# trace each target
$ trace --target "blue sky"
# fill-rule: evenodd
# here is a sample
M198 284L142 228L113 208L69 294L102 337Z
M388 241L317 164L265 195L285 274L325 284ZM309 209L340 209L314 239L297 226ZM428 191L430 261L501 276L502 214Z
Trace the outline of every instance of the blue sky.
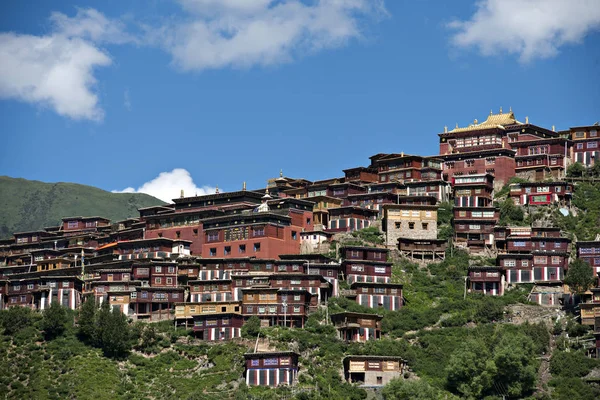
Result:
M3 1L0 7L0 119L1 123L0 174L50 182L75 182L112 190L141 190L162 198L177 197L182 187L188 195L214 190L237 191L246 180L249 188L262 187L282 169L286 176L315 180L342 175L342 169L369 164L368 156L383 152L401 152L426 155L438 154L438 136L445 126L466 125L476 119L483 120L491 110L512 108L519 120L559 129L600 121L600 8L597 0L466 0L443 2L436 0L403 1L347 0L168 0L103 2L81 1Z

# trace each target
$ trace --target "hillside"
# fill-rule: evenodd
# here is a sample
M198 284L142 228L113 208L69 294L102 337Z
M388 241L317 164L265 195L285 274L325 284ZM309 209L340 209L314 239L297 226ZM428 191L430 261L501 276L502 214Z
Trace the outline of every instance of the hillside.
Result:
M8 238L15 232L29 231L59 224L62 217L73 216L89 216L96 215L108 218L115 221L138 216L137 208L163 204L164 202L146 194L112 193L93 187L79 184L67 183L48 183L4 176L0 176L0 238Z

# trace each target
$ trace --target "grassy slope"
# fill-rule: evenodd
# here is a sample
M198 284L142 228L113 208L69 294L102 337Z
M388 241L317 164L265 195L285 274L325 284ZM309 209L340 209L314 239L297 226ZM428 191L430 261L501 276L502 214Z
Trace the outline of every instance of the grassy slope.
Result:
M94 187L70 183L47 183L4 176L0 176L0 237L5 238L10 237L12 233L38 229L59 224L62 217L75 216L101 216L115 221L138 216L137 208L163 204L164 202L146 194L112 193Z

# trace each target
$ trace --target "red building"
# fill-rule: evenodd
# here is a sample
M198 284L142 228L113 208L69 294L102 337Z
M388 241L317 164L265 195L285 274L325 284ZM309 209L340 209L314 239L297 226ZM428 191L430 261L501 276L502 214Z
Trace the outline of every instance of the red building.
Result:
M356 282L351 284L351 288L355 293L349 293L346 297L354 298L357 303L367 307L373 308L382 307L387 310L394 311L399 310L403 304L403 297L402 293L403 285L399 284L367 282Z
M563 133L573 141L572 154L572 159L574 162L578 162L586 166L592 166L600 156L600 149L599 145L600 141L600 127L598 123L593 125L576 127L572 127L567 131L560 133Z
M499 114L491 113L484 122L480 123L476 120L470 126L455 129L439 134L440 140L440 156L444 162L444 175L448 180L458 175L479 174L488 173L495 176L495 189L500 188L519 172L529 176L528 169L533 170L532 179L542 179L547 176L546 171L556 174L559 169L565 166L565 157L568 153L569 141L563 139L559 133L529 123L527 117L525 123L519 122L515 117L513 112L503 113L501 109ZM527 160L531 160L530 166Z
M576 241L577 258L581 259L589 264L594 270L596 274L600 272L600 241Z
M300 233L305 230L312 230L312 213L313 203L297 199L287 198L270 201L270 196L266 195L263 199L263 203L251 212L233 214L219 217L207 218L203 220L204 242L202 246L202 253L204 258L236 258L248 256L260 258L275 258L280 254L299 254L301 241Z
M290 386L295 385L297 380L299 354L294 352L284 351L286 352L274 352L248 353L244 355L245 361L245 378L247 386L265 386L276 387L281 385Z
M562 181L558 182L537 182L515 183L510 185L510 196L516 205L547 205L555 203L563 205L569 205L572 197L573 189L573 184Z
M468 278L469 290L470 292L481 293L485 295L500 296L504 295L504 283L505 279L502 268L495 266L470 266L468 269Z
M337 330L339 339L349 342L355 342L359 343L368 341L380 339L381 335L381 322L383 315L348 312L341 312L343 313L332 314L330 318L333 324Z
M379 182L402 182L440 180L442 169L442 159L434 157L427 157L412 155L401 154L378 154L370 157L371 161L371 168L377 169L379 177Z
M375 282L386 283L390 281L391 273L392 263L387 261L387 258L389 250L384 248L367 247L359 246L345 246L340 251L343 259L342 264L342 272L344 270L345 278L349 283L358 282Z

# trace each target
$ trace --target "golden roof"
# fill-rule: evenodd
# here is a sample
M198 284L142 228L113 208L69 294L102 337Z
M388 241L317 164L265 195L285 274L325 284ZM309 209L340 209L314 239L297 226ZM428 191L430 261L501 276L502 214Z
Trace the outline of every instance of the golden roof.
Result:
M519 124L523 124L516 119L511 109L508 113L503 113L501 108L499 114L493 114L492 110L490 114L484 122L478 124L476 119L474 123L466 127L457 127L448 133L453 133L486 129L495 128L499 128L503 129L505 126Z

